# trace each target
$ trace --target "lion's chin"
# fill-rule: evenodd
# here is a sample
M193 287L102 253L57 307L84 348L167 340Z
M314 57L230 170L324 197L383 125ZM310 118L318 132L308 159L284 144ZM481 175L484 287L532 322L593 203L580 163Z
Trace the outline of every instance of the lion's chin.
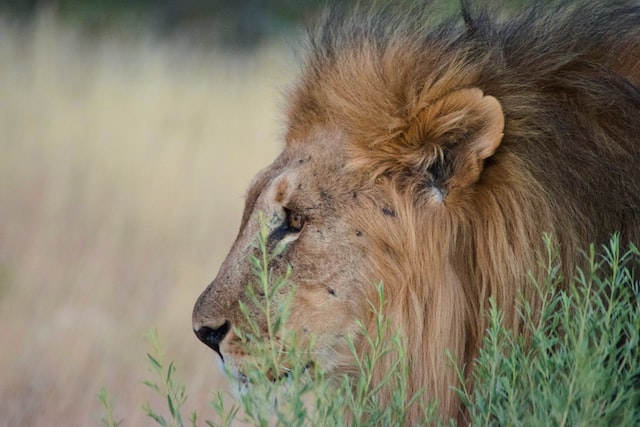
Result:
M219 365L222 370L229 379L234 397L239 398L248 392L250 388L254 387L258 382L260 386L270 385L277 388L283 396L290 388L291 384L294 380L306 382L313 381L315 370L315 362L308 362L299 372L294 375L291 369L283 369L275 375L271 370L265 373L258 373L254 375L248 374L238 367L220 361Z

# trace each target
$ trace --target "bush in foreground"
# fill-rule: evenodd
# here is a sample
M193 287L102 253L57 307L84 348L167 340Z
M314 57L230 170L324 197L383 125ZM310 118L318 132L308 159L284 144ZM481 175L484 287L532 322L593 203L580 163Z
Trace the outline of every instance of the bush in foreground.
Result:
M473 388L459 372L462 386L457 391L468 413L469 423L474 426L497 425L557 426L596 425L640 426L640 291L638 282L634 277L634 266L640 265L640 251L633 245L621 252L619 237L615 236L598 253L593 245L586 255L586 267L578 270L566 291L558 292L556 287L562 278L550 243L546 264L548 275L546 282L536 285L543 302L541 310L535 314L525 302L519 304L519 312L525 327L526 335L516 335L502 324L502 314L491 300L488 314L490 322L473 374ZM306 361L313 343L302 349L297 349L295 335L286 330L289 299L277 295L292 295L296 288L286 277L272 278L269 272L269 261L278 253L267 254L265 242L268 231L264 227L257 241L260 257L253 260L257 281L248 291L251 302L269 318L269 342L259 339L258 330L238 331L254 356L252 363L246 370L246 385L241 385L235 404L229 407L220 391L211 399L216 419L205 423L210 426L228 426L237 421L259 426L275 425L292 426L315 425L401 425L410 405L420 405L424 412L424 424L452 424L450 420L438 420L434 403L420 394L408 396L405 388L410 371L401 335L395 334L387 341L389 324L383 315L384 299L383 285L379 285L380 306L371 306L377 320L375 336L367 336L369 351L364 355L358 355L352 344L351 349L361 371L352 378L327 378L318 370L310 369ZM151 371L156 379L144 383L166 398L169 421L148 405L143 408L161 426L183 426L181 409L186 399L185 386L177 380L173 363L166 364L157 338L154 333L150 339L153 351L148 356ZM380 359L390 354L396 363L380 385L372 387L371 372ZM100 393L105 411L103 425L116 426L105 391ZM391 405L379 406L379 392L384 385L394 391ZM198 424L195 412L190 418L192 426ZM364 325L359 324L360 333L367 334Z

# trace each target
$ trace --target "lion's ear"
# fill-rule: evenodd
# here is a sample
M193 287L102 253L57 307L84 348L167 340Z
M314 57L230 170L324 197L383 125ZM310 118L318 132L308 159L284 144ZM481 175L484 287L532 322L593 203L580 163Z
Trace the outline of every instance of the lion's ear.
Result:
M427 105L414 115L403 137L407 146L412 148L413 158L410 162L413 173L423 174L427 184L438 190L442 198L458 189L467 187L478 180L484 166L484 161L495 153L502 140L504 125L504 118L502 108L498 100L491 96L485 96L481 90L473 88L457 90Z

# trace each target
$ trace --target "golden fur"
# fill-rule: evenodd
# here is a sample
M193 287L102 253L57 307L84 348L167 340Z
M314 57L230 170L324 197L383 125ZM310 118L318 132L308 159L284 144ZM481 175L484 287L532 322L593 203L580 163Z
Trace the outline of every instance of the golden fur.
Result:
M618 230L624 240L640 240L640 7L621 0L605 7L596 1L531 9L500 23L486 12L463 6L462 17L428 28L429 7L400 11L393 8L344 16L330 12L310 41L310 52L303 73L288 102L288 129L284 152L256 178L249 192L239 235L214 282L204 292L194 308L194 330L237 370L245 355L234 334L222 325L244 325L237 306L253 273L248 260L257 231L257 211L263 211L269 220L271 245L283 240L287 249L272 265L276 274L291 265L297 289L291 321L301 333L316 336L315 362L329 373L356 372L344 336L354 333L357 318L373 329L368 302L374 300L376 283L383 281L387 304L384 311L406 340L412 371L411 393L423 387L426 397L437 399L441 415L461 420L463 412L451 387L459 385L444 351L448 349L469 375L483 335L489 296L505 311L504 321L518 332L519 322L515 307L520 294L536 308L538 301L530 277L541 279L546 273L539 263L544 233L550 233L560 246L564 273L571 272L580 249L590 242L601 243ZM378 380L387 367L379 367Z

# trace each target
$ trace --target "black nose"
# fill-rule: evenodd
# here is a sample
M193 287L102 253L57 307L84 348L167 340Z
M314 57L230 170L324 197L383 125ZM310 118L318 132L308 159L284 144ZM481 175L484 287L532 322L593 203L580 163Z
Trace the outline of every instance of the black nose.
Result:
M222 359L222 355L220 351L220 344L230 329L230 323L231 322L227 321L218 327L212 328L207 326L203 326L198 329L194 329L194 332L199 339L205 344L211 348L219 354Z

